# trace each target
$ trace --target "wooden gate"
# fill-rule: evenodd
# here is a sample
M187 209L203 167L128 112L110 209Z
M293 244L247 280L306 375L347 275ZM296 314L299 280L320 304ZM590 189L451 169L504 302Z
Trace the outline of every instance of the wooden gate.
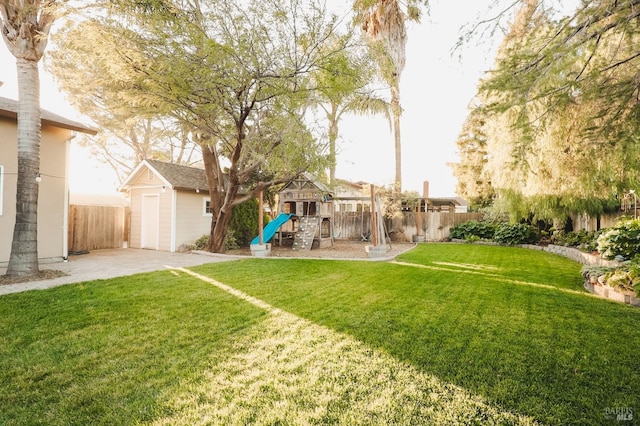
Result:
M119 206L69 205L69 212L68 237L69 253L74 253L102 249L122 248L125 240L125 217L127 208Z

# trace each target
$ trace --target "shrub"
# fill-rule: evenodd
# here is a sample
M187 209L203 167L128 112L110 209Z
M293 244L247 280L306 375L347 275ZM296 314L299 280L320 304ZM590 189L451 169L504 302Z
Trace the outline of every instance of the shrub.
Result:
M495 232L494 239L498 243L510 245L519 244L536 244L540 239L540 234L537 228L536 228L531 225L522 223L518 224L501 223L497 228Z
M636 257L632 262L629 262L617 267L591 266L584 266L581 271L582 276L587 280L593 278L597 279L600 283L619 290L630 291L634 291L640 297L640 258Z
M578 248L583 251L592 252L597 250L597 239L601 231L589 232L585 230L566 232L561 230L555 232L551 238L551 243L558 245Z
M584 265L581 270L581 274L585 280L597 279L602 276L605 275L614 269L609 267L602 266Z
M206 250L208 246L209 240L209 235L203 235L203 236L197 239L192 246L192 250Z
M227 239L233 239L233 243L237 246L248 246L253 238L258 234L258 224L259 220L258 213L259 208L257 200L253 199L239 205L233 207L232 214L227 235ZM264 215L264 220L265 226L269 220L268 215ZM224 243L226 248L227 242Z
M234 235L234 230L228 229L224 242L224 250L230 250L237 249L240 247L237 243L236 239ZM197 239L192 246L192 250L207 250L209 243L209 235L204 235Z
M640 297L640 256L635 256L630 263L628 267L629 269L629 278L631 282L632 287L635 291L637 296Z
M597 250L605 259L612 259L617 256L621 256L625 259L631 259L640 253L640 220L634 219L632 220L624 220L619 222L614 226L604 231L597 239Z
M452 227L450 231L450 238L455 239L461 239L475 241L482 239L487 240L493 239L495 232L495 225L490 223L471 220Z

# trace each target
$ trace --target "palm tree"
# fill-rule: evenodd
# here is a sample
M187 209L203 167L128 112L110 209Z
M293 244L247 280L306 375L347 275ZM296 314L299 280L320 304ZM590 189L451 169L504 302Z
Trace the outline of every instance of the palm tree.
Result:
M38 274L37 229L38 177L40 166L41 116L40 101L40 89L38 63L42 56L46 47L51 26L55 19L55 11L60 3L55 0L44 1L38 0L0 0L0 28L4 40L9 50L16 58L19 101L18 116L18 159L16 217L10 257L7 272L7 276L25 276Z
M428 5L428 0L405 0L403 10L400 0L355 0L353 7L356 22L367 37L371 51L376 59L381 77L387 82L391 91L391 108L393 120L393 126L395 153L395 176L394 193L399 194L402 190L400 118L402 110L400 102L400 77L405 65L405 54L407 37L405 24L406 20L419 22L421 11L421 4Z
M352 51L345 50L335 55L330 59L331 65L318 71L314 77L315 83L317 87L309 101L310 105L323 111L328 123L329 159L330 176L329 181L332 187L335 183L336 155L336 146L339 133L339 123L344 114L353 113L360 115L369 114L383 114L391 124L389 103L375 94L369 87L375 75L374 69L369 65L371 61L369 55L358 55Z

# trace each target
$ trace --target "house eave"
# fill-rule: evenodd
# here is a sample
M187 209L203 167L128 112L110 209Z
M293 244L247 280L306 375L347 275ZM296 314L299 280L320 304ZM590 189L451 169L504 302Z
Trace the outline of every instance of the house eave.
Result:
M46 110L41 109L41 125L52 126L68 130L75 131L91 135L96 135L98 131L81 123L74 121L58 115ZM19 102L8 98L0 97L0 117L8 118L17 121L18 117L18 112Z

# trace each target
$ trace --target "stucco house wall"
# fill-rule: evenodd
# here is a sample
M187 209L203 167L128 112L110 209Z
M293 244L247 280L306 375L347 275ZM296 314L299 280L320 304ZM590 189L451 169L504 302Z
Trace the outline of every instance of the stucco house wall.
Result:
M38 201L38 254L40 262L59 261L67 257L68 253L67 239L68 211L68 162L70 143L76 130L92 134L97 132L81 125L43 110L42 114L40 163L40 177ZM9 260L15 223L17 178L17 102L6 98L0 98L0 265L6 266Z

